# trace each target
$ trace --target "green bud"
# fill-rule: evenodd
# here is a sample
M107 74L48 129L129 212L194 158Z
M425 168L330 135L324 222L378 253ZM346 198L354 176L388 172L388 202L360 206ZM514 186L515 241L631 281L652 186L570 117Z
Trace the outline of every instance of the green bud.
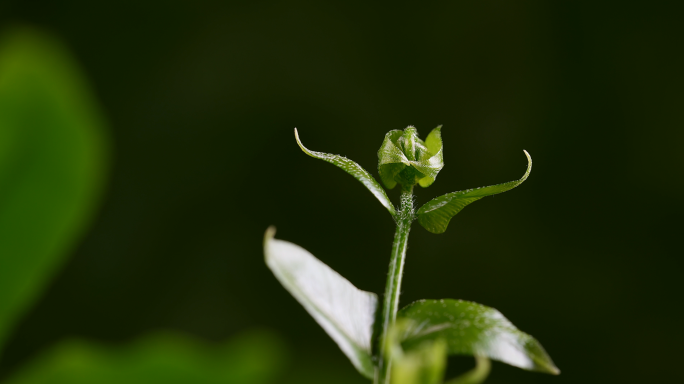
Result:
M387 188L392 189L398 184L407 187L418 184L422 187L428 187L434 182L437 175L444 166L441 133L441 126L434 128L424 141L418 138L417 131L412 125L403 130L393 130L387 133L378 154L379 160L379 171L381 179Z

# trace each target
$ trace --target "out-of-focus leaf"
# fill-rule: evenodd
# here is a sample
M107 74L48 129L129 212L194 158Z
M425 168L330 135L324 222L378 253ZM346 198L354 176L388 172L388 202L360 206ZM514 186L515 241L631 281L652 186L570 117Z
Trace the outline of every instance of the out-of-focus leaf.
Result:
M286 356L281 340L270 332L254 331L239 336L225 343L211 344L174 333L162 333L148 336L128 344L109 346L81 340L67 340L57 345L26 365L4 384L191 384L270 384L282 368Z
M385 355L391 362L391 367L390 384L441 384L446 367L447 349L446 343L442 339L427 340L410 350L402 350L401 343L403 334L409 329L410 320L405 319L399 319L392 327L389 332L385 345L386 350Z
M368 172L355 162L339 155L335 155L321 152L312 151L306 148L301 142L298 135L297 129L295 127L295 136L298 144L304 153L312 157L323 160L335 165L354 177L364 185L381 203L390 213L392 216L396 216L396 211L385 191L379 183Z
M374 375L374 366L371 355L371 339L375 313L377 305L377 294L362 291L353 286L350 282L302 248L290 242L274 239L275 230L272 226L266 232L264 244L265 259L268 266L281 283L304 307L324 329L351 361L360 373L370 378Z
M418 183L423 187L427 187L433 183L437 175L444 165L441 135L441 125L434 129L423 142L418 136L415 127L410 126L403 130L393 130L387 133L378 153L379 162L378 167L381 179L387 188L392 189L398 184L406 186L412 186Z
M485 381L488 376L490 371L491 365L489 358L480 356L475 356L476 366L471 370L453 379L446 382L445 384L479 384Z
M91 216L103 185L105 173L105 141L100 111L81 73L64 48L51 37L29 29L16 29L0 38L0 346L6 338L8 331L42 291L46 283L82 233Z
M391 384L441 384L446 366L446 343L441 340L435 340L437 341L424 343L412 350L405 352L404 354L393 359L392 365Z
M484 197L500 193L505 192L516 187L526 180L531 171L532 165L532 161L530 156L527 151L524 151L528 161L528 166L526 172L521 179L505 183L450 193L444 195L436 198L430 201L424 205L416 212L419 222L424 228L433 233L438 234L445 232L451 218L461 211L467 205Z
M531 336L519 330L497 310L475 303L459 300L444 299L446 300L423 300L415 302L399 311L398 318L411 320L410 327L405 333L403 344L405 350L409 350L426 341L441 339L446 341L449 354L483 356L528 370L556 374L560 373L558 369L540 344Z

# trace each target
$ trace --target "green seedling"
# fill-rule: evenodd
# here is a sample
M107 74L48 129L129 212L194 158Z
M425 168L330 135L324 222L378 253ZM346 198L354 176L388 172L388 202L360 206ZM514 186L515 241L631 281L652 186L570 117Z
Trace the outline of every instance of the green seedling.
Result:
M304 249L294 244L274 238L275 228L267 229L264 243L266 263L286 289L295 297L334 340L360 373L377 384L443 384L447 355L470 355L476 357L475 369L445 383L450 384L474 384L484 382L489 372L491 359L528 370L556 374L560 372L538 341L519 330L498 311L480 304L459 300L419 300L399 310L399 300L410 227L415 220L428 231L437 234L444 233L452 217L469 204L484 197L508 191L523 183L530 174L532 163L530 155L525 151L528 162L527 170L521 179L511 182L450 193L433 199L418 209L414 209L413 189L416 184L424 188L431 186L444 165L441 126L434 129L423 142L419 137L415 128L410 126L403 130L394 130L387 133L378 153L380 179L389 190L399 186L401 190L399 208L395 208L384 189L369 173L356 163L342 156L312 151L303 146L295 129L296 142L306 154L338 166L362 183L390 213L396 223L396 231L392 248L385 293L380 307L376 294L360 290Z

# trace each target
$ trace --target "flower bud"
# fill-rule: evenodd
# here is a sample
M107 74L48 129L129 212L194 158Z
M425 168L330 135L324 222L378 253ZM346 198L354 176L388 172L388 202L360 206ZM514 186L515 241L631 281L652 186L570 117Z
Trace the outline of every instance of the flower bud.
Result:
M381 179L387 188L392 189L398 184L407 187L419 184L423 187L428 187L434 182L437 175L444 165L443 160L441 133L441 126L434 128L424 141L418 138L417 131L412 125L403 130L393 130L387 133L378 154L379 160L379 171Z

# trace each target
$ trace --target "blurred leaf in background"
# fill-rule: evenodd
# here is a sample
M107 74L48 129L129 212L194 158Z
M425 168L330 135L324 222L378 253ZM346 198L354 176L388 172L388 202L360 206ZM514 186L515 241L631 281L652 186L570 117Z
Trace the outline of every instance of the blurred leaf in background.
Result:
M56 270L68 255L88 224L101 193L106 172L107 149L103 118L89 88L80 71L63 46L49 35L26 28L16 28L0 34L0 346L5 342L12 327L41 293Z
M37 299L84 232L97 205L107 173L107 144L104 119L85 78L65 48L50 35L29 28L17 28L0 35L0 349L22 315ZM26 363L5 382L12 384L119 384L191 383L196 384L254 384L271 382L279 372L285 356L281 342L273 334L256 332L242 335L227 343L212 345L174 333L154 334L129 343L107 346L94 341L67 339L39 353L37 358ZM298 375L295 382L319 383L318 373L308 371ZM323 372L326 382L350 382L345 378Z
M256 384L272 382L283 366L285 354L282 342L274 333L263 331L252 331L241 334L229 341L219 344L211 344L175 333L163 333L151 334L131 343L117 346L108 346L81 340L67 340L47 351L24 367L13 377L7 380L5 384L158 384Z
M68 255L84 230L97 205L107 170L107 149L103 118L84 78L64 48L53 37L31 29L19 28L0 36L0 348L22 315L40 295L61 263ZM107 346L94 342L74 339L66 340L40 353L37 358L27 363L6 382L15 384L144 383L189 383L200 384L229 383L256 384L270 382L282 367L285 354L282 341L269 331L251 331L221 344L210 344L175 333L155 333L126 344Z

